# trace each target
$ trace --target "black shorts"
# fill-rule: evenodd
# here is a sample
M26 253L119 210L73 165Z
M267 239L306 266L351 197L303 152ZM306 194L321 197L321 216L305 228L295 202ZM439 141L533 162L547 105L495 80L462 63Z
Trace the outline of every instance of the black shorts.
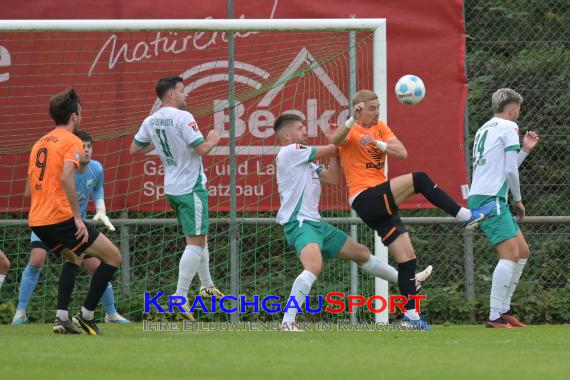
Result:
M55 253L41 241L31 241L30 246L30 250L38 248L42 249L47 252L47 256L55 260L60 260L61 256L60 255Z
M392 195L389 180L375 187L367 189L359 194L352 203L352 207L365 224L377 232L385 246L389 246L397 237L407 232L400 218L397 205Z
M63 249L67 248L79 256L88 248L90 247L100 234L100 232L95 226L85 223L89 235L87 243L82 243L76 239L75 235L77 231L75 224L74 217L63 222L55 224L43 226L37 226L31 227L32 231L40 238L44 246L56 253L60 253Z
M52 250L41 241L32 241L30 244L30 249L32 249L39 248L49 252Z

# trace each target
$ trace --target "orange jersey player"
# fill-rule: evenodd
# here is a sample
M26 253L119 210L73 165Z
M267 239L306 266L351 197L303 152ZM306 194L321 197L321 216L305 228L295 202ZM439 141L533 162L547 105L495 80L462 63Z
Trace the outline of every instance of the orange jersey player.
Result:
M403 320L424 329L430 329L426 322L421 320L410 297L416 295L415 283L416 257L410 238L399 216L398 205L417 193L424 195L431 203L455 217L469 228L474 228L495 208L492 202L477 210L469 210L458 205L450 196L437 186L425 172L415 172L390 179L386 178L385 163L387 156L402 159L407 158L407 150L387 125L379 119L380 104L376 94L368 90L360 90L353 96L353 115L343 127L337 129L331 139L333 143L339 146L339 156L349 189L349 202L360 218L372 229L376 231L398 264L398 284L400 293L409 300L405 306L406 312Z
M81 311L74 316L74 320L89 334L97 336L100 332L94 321L94 311L101 297L121 262L121 256L117 247L94 226L86 224L82 219L74 179L76 170L79 166L83 147L81 139L74 135L81 122L81 103L75 91L72 89L56 95L50 99L49 109L50 115L55 122L56 128L38 140L33 146L29 161L26 194L31 195L31 207L29 217L29 224L32 230L46 246L56 253L61 253L66 260L60 276L56 317L53 328L54 333L69 334L78 334L79 330L75 328L69 319L68 308L73 290L78 267L86 253L102 262L92 276L90 287Z

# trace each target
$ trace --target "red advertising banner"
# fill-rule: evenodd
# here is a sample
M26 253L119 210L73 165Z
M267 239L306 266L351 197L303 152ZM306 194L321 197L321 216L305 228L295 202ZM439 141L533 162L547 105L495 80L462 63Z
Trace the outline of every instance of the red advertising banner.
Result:
M93 32L87 33L0 33L0 109L4 117L0 121L0 211L20 211L29 151L34 141L53 127L46 110L51 95L73 86L83 100L82 128L94 136L94 159L101 161L105 169L106 207L113 210L168 211L162 185L163 169L156 155L133 159L127 151L141 122L158 106L153 86L161 76L178 75L183 77L190 112L194 114L203 135L215 128L222 136L221 144L204 161L208 184L211 211L229 211L228 45L226 32L166 32L130 33ZM334 7L324 1L274 0L260 3L237 1L235 15L244 18L345 18L353 14L357 17L381 17L387 19L388 48L388 105L388 123L408 150L408 160L388 162L390 177L414 171L426 171L459 202L461 184L466 183L463 137L466 85L464 69L464 31L461 1L420 2L409 0L393 2L359 1L336 1ZM305 120L309 133L309 144L323 144L330 124L342 124L348 115L348 35L344 33L243 33L236 33L236 137L237 167L236 190L239 211L273 211L279 207L275 178L274 157L280 147L270 126L282 112L295 112ZM165 0L158 9L154 1L105 1L78 9L69 1L45 1L0 11L0 19L60 19L155 18L227 18L226 2L187 4ZM411 73L420 76L426 85L427 97L417 106L407 107L398 103L393 93L394 84L400 76ZM357 86L361 88L372 88L371 39L368 33L357 33L358 50ZM323 187L323 209L348 209L345 185L333 188ZM412 208L431 207L423 197L416 197L401 207Z

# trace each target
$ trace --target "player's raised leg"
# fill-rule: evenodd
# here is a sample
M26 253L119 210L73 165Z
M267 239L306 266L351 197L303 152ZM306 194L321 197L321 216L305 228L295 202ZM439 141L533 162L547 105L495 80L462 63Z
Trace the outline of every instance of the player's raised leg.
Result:
M353 261L362 268L362 270L375 276L383 279L394 284L398 282L398 270L370 253L370 252L366 246L358 243L353 238L348 238L338 254L338 258ZM422 271L415 274L415 280L416 291L420 290L422 282L426 281L430 277L434 267L430 265Z
M430 178L428 174L424 172L415 172L397 177L390 180L390 184L391 190L397 205L400 205L410 197L416 194L421 194L434 205L454 217L460 222L464 224L466 228L471 229L476 227L494 211L496 204L494 200L492 200L478 208L468 209L463 207L458 204Z

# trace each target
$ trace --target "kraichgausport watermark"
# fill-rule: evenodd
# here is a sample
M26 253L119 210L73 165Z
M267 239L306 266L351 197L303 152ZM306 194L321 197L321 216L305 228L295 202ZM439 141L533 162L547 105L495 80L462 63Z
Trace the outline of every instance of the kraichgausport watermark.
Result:
M391 331L412 331L425 330L425 325L415 324L403 321L386 323L378 322L353 323L348 320L338 320L335 322L318 322L314 323L306 322L297 322L283 325L279 322L275 321L263 322L203 322L186 320L184 321L171 321L173 322L143 320L143 331L150 332L216 332L221 331L225 332L246 331L286 331L294 329L306 331L328 332L339 331L366 331L370 332Z
M347 295L348 302L345 302L345 293L337 292L329 292L326 296L318 295L313 299L309 296L305 296L305 308L304 312L296 298L292 296L281 301L279 296L271 295L263 297L256 295L248 297L244 295L237 296L227 295L219 299L213 296L208 300L209 306L201 296L196 296L194 300L188 303L190 307L189 312L215 313L219 311L226 314L235 313L248 313L252 312L257 314L263 312L271 314L286 312L290 309L296 309L297 313L319 313L323 311L336 314L346 311L352 313L356 307L364 306L373 313L383 313L386 309L390 313L394 313L398 308L402 313L406 311L404 307L408 301L406 297L399 295L390 295L387 299L379 295L374 295L367 298L360 295ZM162 298L166 293L158 292L153 295L148 292L144 292L144 313L150 313L152 309L158 313L186 313L183 307L187 302L186 297L173 295ZM410 295L409 299L415 303L415 312L420 313L420 301L426 299L426 295ZM159 304L159 300L165 301L165 298L168 304L166 308Z

